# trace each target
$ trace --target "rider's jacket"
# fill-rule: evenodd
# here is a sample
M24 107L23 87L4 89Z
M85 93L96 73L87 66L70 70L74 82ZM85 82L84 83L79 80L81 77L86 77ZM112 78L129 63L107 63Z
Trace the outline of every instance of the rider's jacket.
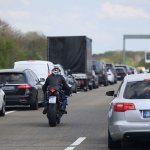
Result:
M46 92L48 86L51 88L53 88L57 90L63 90L64 91L66 95L70 95L71 90L70 89L70 88L66 82L65 78L61 75L59 74L56 75L52 73L52 74L48 76L45 82L45 83L42 88L44 93Z

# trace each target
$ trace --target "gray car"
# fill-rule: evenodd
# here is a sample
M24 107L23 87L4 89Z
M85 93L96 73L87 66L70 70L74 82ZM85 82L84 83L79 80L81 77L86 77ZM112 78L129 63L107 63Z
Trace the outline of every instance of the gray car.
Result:
M108 96L112 96L114 97L110 104L110 106L108 114L108 148L111 149L120 147L121 145L122 140L127 139L133 139L150 136L150 74L146 73L145 74L127 75L122 82L117 92L113 91L110 91L106 92L107 97Z

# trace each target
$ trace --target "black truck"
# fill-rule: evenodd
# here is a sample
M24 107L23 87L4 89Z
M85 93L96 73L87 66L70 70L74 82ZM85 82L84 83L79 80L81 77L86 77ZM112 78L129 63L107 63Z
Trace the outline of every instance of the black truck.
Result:
M47 37L47 44L48 42L47 49L47 60L52 62L55 64L60 64L63 66L65 70L71 70L72 74L78 82L78 88L83 89L86 91L93 88L92 81L92 62L91 64L92 56L92 40L89 38L85 36L58 36L56 37Z

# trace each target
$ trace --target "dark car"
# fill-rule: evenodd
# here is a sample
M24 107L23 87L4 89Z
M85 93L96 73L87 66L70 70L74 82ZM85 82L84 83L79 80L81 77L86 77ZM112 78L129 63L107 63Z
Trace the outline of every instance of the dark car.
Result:
M127 73L124 67L116 67L115 70L116 68L117 76L117 80L123 80L124 78L127 74Z
M115 68L120 67L126 68L125 69L128 75L132 74L132 73L128 65L124 64L117 64L116 63Z
M109 85L108 84L107 71L106 64L103 62L97 61L93 61L93 70L94 70L96 75L98 76L99 84L99 85L103 84L105 86Z
M38 108L38 104L43 102L44 98L44 95L42 89L42 85L41 83L33 71L29 69L24 69L20 70L16 69L3 69L5 70L0 70L0 83L4 83L3 89L5 93L6 97L6 106L13 105L30 105L30 108L33 110L37 110Z

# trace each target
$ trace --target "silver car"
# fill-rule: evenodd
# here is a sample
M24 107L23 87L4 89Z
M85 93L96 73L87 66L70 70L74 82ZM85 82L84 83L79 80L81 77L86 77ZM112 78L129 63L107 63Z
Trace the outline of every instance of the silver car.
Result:
M3 84L0 84L0 116L5 116L5 94L3 90L2 91Z
M107 97L108 96L114 96L113 100L111 101L109 110L108 115L108 148L111 149L115 148L119 148L121 145L122 140L127 139L132 139L150 136L150 74L146 73L148 74L142 74L130 75L126 76L120 85L120 86L117 92L113 91L110 91L106 92Z

